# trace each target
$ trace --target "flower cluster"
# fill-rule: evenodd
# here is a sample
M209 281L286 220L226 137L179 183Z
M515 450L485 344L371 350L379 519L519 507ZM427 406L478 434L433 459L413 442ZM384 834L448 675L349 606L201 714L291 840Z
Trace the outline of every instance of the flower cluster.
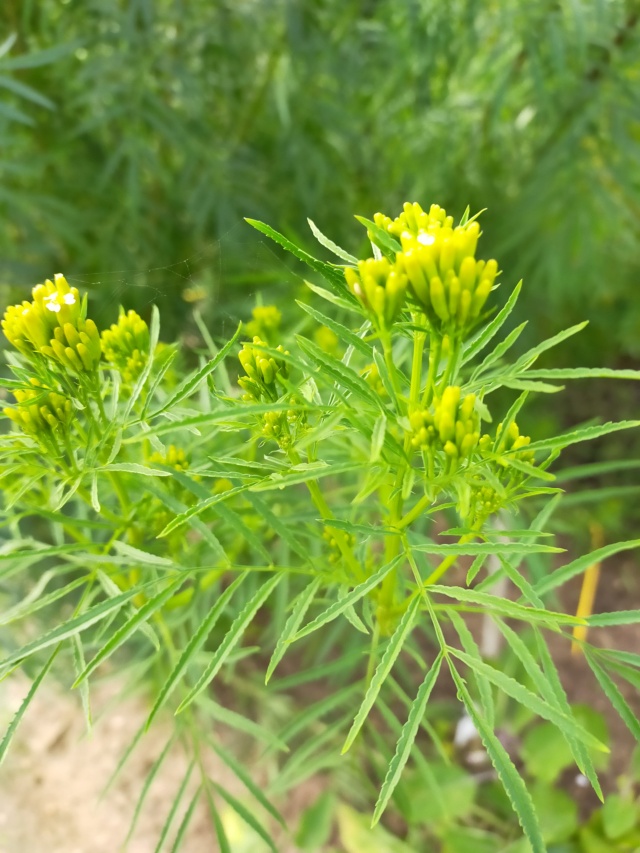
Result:
M476 260L475 256L480 229L476 220L454 227L452 219L441 206L433 205L427 213L416 203L405 203L403 212L394 220L378 212L374 217L375 225L400 244L394 258L370 259L358 262L358 269L345 268L345 277L349 288L364 306L377 328L388 328L397 318L402 308L408 291L428 319L432 331L440 337L449 335L458 340L466 336L479 319L486 301L494 285L498 270L497 261ZM369 233L370 238L376 243L376 234ZM389 255L389 247L385 246L385 252Z
M85 317L77 288L71 288L63 275L55 274L53 283L50 279L32 289L33 300L29 302L25 300L21 304L8 307L2 321L2 327L5 335L12 345L28 358L41 354L57 365L74 373L94 370L98 365L101 354L100 337L95 323Z
M26 434L38 437L56 435L67 428L72 418L73 408L70 401L61 395L44 387L40 381L35 378L29 379L32 388L18 389L13 392L18 406L3 408L3 413L18 425Z
M277 382L287 378L288 373L286 361L264 351L269 346L256 335L251 344L245 343L239 355L240 362L247 376L239 378L238 383L245 392L245 399L260 402L275 402L279 396ZM290 355L279 345L276 351L286 355Z
M470 456L478 444L480 438L479 417L475 410L475 394L470 394L461 399L461 389L457 386L447 386L440 397L434 400L433 410L416 410L409 416L413 434L411 442L415 449L429 448L442 449L451 459L462 459Z
M110 329L103 331L101 336L102 350L105 360L119 371L125 382L132 383L139 377L147 361L150 347L150 336L148 327L144 320L133 310L126 312L121 308L117 323L111 325Z
M358 270L349 267L345 268L345 277L350 290L358 299L367 311L374 325L388 330L398 316L403 307L407 286L407 277L396 264L391 264L386 258L376 259L371 258L358 262Z
M496 448L504 452L508 452L511 458L514 457L520 461L527 463L533 463L535 455L532 451L525 450L531 442L530 436L521 435L517 423L513 420L506 431L503 430L503 423L499 424L496 431ZM509 464L506 460L497 460L505 466Z
M156 450L149 458L149 462L168 466L173 468L178 471L186 471L189 467L189 462L184 450L172 444L166 448L165 454Z

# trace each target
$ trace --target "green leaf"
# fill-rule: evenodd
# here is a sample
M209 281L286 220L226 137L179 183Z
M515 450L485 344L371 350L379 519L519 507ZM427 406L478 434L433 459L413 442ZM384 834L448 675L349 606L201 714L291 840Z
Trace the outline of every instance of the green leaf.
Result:
M640 370L626 369L597 368L566 368L531 370L527 370L527 376L533 379L565 379L600 378L615 379L640 380Z
M585 647L584 652L587 661L607 698L618 713L619 717L626 726L637 741L640 741L640 722L627 703L620 690L611 677L596 660L593 654Z
M593 735L580 726L573 717L566 714L542 699L511 677L489 665L469 655L454 648L450 648L450 653L463 662L474 672L481 674L502 691L521 704L534 714L548 720L571 737L579 739L584 743L602 752L609 752L608 747L602 743Z
M458 613L451 609L446 613L458 635L465 653L482 663L482 654L471 632L464 621ZM495 710L490 681L476 671L474 677L481 703L484 716L489 726L495 729Z
M588 321L584 321L566 329L540 343L519 357L513 366L510 372L516 374L522 369L526 369L544 352L584 329L588 325Z
M191 396L202 382L209 376L224 359L235 344L241 333L243 326L241 322L231 339L203 366L184 379L174 393L165 403L162 407L148 416L151 420L152 419L163 413L174 408L181 402Z
M372 220L359 216L355 216L355 219L361 224L366 227L370 235L370 239L392 260L395 261L397 252L401 251L402 247L398 240L377 225Z
M356 371L348 367L342 362L320 349L316 344L297 334L296 339L300 348L321 370L323 374L349 391L356 398L379 410L383 409L382 402L367 383Z
M209 636L233 595L248 576L248 572L243 572L223 591L191 637L172 671L164 683L157 696L146 722L146 728L148 729L156 715L177 685L184 674L190 662Z
M141 791L136 803L133 816L131 820L124 844L125 848L134 832L145 801L150 788L165 759L169 753L175 741L175 733L172 733L160 754L154 762L146 775ZM139 731L140 737L144 731L144 726ZM133 746L137 744L139 738L135 738ZM123 762L118 765L119 770ZM132 751L128 749L127 754Z
M618 839L635 828L640 817L638 806L632 796L624 796L620 794L611 794L606 799L601 811L602 824L606 837L611 840Z
M297 246L281 234L266 224L246 217L245 221L257 230L269 237L312 269L320 274L330 285L333 290L346 298L349 294L342 269L319 260Z
M283 577L282 573L273 576L260 587L233 622L205 670L196 683L176 710L176 714L183 712L211 682L225 662L227 658L241 638L244 632L255 616L257 612Z
M428 543L424 544L420 543L410 545L413 551L446 556L451 555L464 555L468 556L489 555L506 556L514 554L545 553L563 553L565 549L539 543L527 541L529 542L512 542L454 543L443 545Z
M194 794L181 822L170 853L178 853L181 847L186 831L193 816L194 811L203 789L199 786Z
M375 463L379 460L384 442L387 423L386 415L383 412L376 420L373 428L371 442L370 463Z
M389 642L370 682L364 698L355 718L342 749L342 754L346 753L353 743L369 714L383 685L414 626L415 618L421 602L417 596L405 611L399 624Z
M467 602L497 613L508 618L512 618L531 623L540 623L555 626L564 624L573 625L580 625L585 624L583 619L565 613L540 609L522 605L504 598L479 591L475 589L471 590L460 587L435 585L431 585L425 588L431 593L443 595L461 602Z
M259 787L253 780L245 768L228 752L218 744L213 745L214 750L253 796L274 819L282 826L286 828L285 822L282 816L279 812L267 798Z
M338 257L355 266L358 262L356 258L345 250L340 247L322 233L320 230L310 218L306 218L308 223L314 236L320 244Z
M315 853L324 848L329 840L331 834L337 800L333 792L326 790L309 806L302 812L295 838L295 842L298 848L309 853Z
M408 717L396 746L395 753L389 765L373 814L372 825L377 823L385 810L407 762L430 696L439 674L443 659L442 651L436 658L426 675L411 706Z
M337 321L323 314L319 311L306 303L296 299L297 305L321 325L325 326L333 331L339 339L347 344L352 346L368 358L371 358L371 346L365 342L362 338Z
M321 584L321 578L315 577L295 599L290 615L278 639L267 669L265 677L265 685L269 682L278 664L284 655L292 638L298 629Z
M55 103L30 86L12 77L4 75L0 75L0 86L29 101L49 110L55 110Z
M173 800L172 804L162 828L158 842L155 849L155 853L161 853L162 848L174 819L192 773L195 765L195 759L189 765L178 790Z
M223 787L214 782L213 785L220 795L247 825L251 827L265 842L274 853L278 853L277 849L271 837L261 824L256 819L250 810Z
M403 559L403 555L401 555L382 567L373 575L353 589L349 594L335 602L301 630L293 636L291 642L296 641L312 633L340 616L347 608L362 598L379 584Z
M248 486L239 486L212 496L194 505L185 511L179 514L158 534L157 538L164 538L176 529L211 507L217 504L227 500L234 495L242 492L246 490Z
M616 626L630 624L640 624L640 610L623 610L614 612L595 614L585 618L586 623L591 627L599 627Z
M310 463L301 470L294 470L289 473L283 474L275 471L270 477L253 484L249 487L252 492L262 492L283 489L289 486L317 480L321 478L361 470L361 463L351 462L329 464L324 462Z
M571 445L585 441L592 440L617 431L633 428L640 426L640 420L628 420L619 422L609 422L603 425L595 425L584 427L562 435L552 438L536 441L527 446L527 451L552 450L561 450Z
M640 539L634 539L605 546L574 560L554 571L533 586L538 595L543 595L559 587L594 564L602 561L608 557L623 551L640 547Z
M76 688L102 663L109 657L138 630L141 625L149 621L151 616L160 609L176 592L187 578L182 574L167 585L163 590L150 599L128 619L126 623L112 635L110 639L94 657L71 687Z
M531 846L534 853L546 853L546 847L532 799L522 779L501 742L487 723L479 714L472 699L467 690L464 681L458 673L454 666L450 663L451 674L469 715L482 740L491 761L500 779L517 815L521 826Z
M473 359L490 341L497 333L513 310L517 301L522 285L522 280L516 286L507 301L505 305L498 313L493 320L491 320L467 346L463 353L462 363L463 365Z
M128 601L146 589L150 583L135 586L120 595L102 602L90 608L85 612L65 622L19 649L0 662L0 667L5 668L31 655L40 650L70 637L85 630L118 610Z
M5 758L9 747L18 726L41 684L48 673L59 651L59 645L53 652L32 683L28 692L11 720L0 742L0 766Z

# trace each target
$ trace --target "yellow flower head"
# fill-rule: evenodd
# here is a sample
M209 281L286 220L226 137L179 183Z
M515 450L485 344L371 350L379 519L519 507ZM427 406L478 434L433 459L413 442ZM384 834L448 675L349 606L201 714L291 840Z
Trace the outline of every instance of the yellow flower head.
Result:
M39 437L66 429L71 421L73 413L73 408L70 400L57 393L46 388L38 379L30 379L31 388L15 391L14 396L18 405L11 408L4 408L3 413L18 425L26 434Z
M76 373L96 368L100 358L99 334L93 321L84 317L78 289L70 287L63 274L55 274L53 282L48 279L32 289L33 302L23 301L20 305L8 306L2 321L2 328L6 337L24 356L31 357L38 353Z

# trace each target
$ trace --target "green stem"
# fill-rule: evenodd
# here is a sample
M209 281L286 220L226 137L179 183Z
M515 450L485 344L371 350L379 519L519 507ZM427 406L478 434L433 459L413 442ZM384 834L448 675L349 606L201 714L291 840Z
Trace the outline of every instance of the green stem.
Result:
M434 394L436 385L437 371L441 357L442 343L442 339L432 337L429 352L429 366L427 380L422 401L422 405L426 408L430 403Z
M362 580L366 577L365 573L354 555L345 532L334 527L335 536L335 540L346 563L354 575L358 580ZM328 522L330 527L330 520L334 517L316 481L307 481L307 487L313 502L320 513L321 517ZM289 460L295 465L300 464L301 458L295 450L291 449L288 452Z
M380 337L383 348L384 359L390 379L393 390L396 397L398 413L403 411L403 399L400 387L398 381L397 371L393 361L393 349L389 333L385 331Z

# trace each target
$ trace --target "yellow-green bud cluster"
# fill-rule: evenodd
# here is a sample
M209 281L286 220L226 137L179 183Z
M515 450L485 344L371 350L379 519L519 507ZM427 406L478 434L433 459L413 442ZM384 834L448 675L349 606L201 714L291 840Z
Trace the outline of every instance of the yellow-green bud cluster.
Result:
M148 360L150 345L150 336L148 327L145 321L133 310L126 312L121 307L118 321L102 333L101 338L102 352L106 361L119 371L125 382L132 383L139 377Z
M406 202L403 206L403 212L393 220L381 213L375 213L374 218L375 224L395 237L399 239L404 232L416 235L435 226L453 228L453 216L446 216L446 211L437 204L432 204L428 213L424 211L419 204Z
M391 264L386 258L378 259L371 258L358 262L358 270L349 267L345 268L345 277L350 290L367 310L375 326L388 329L400 313L404 303L407 286L407 277L397 264Z
M252 320L246 324L246 333L252 337L264 338L270 342L278 331L280 327L282 316L280 310L274 305L268 305L264 306L256 306L252 311Z
M374 218L376 225L399 240L402 248L397 254L395 264L389 266L401 280L408 282L409 289L426 314L434 331L441 336L447 333L459 337L469 330L476 322L493 287L498 270L497 261L476 260L475 256L480 229L477 220L454 228L453 218L437 205L432 205L427 214L418 203L405 203L403 212L394 220L379 213Z
M529 463L533 462L535 458L535 454L531 451L525 450L531 442L530 436L521 435L518 426L515 421L512 421L507 430L505 435L503 435L503 423L499 424L496 431L496 445L499 445L503 452L510 452L510 456L515 456L518 460ZM506 461L502 464L508 464Z
M472 511L470 519L473 524L482 521L498 512L504 504L504 500L496 490L490 486L485 485L473 490L471 507Z
M5 335L12 345L29 358L38 352L75 373L94 369L101 358L100 338L95 322L82 316L82 307L77 288L71 288L63 275L55 274L54 281L48 280L32 289L33 302L23 301L20 305L8 306L2 321L2 327Z
M149 462L169 466L178 471L186 471L189 467L189 463L184 450L172 444L169 445L164 454L158 451L154 452L149 458Z
M240 362L247 376L239 378L238 383L246 393L245 398L249 400L271 402L278 399L277 380L286 379L288 374L286 361L268 354L262 348L268 347L266 343L256 336L251 344L245 343L239 355ZM276 350L284 355L290 355L282 346L278 346Z
M336 536L336 530L326 526L323 531L323 537L328 544L330 550L328 560L330 564L335 564L341 560L342 552ZM348 546L351 550L356 546L356 540L354 534L343 533L344 540L344 545Z
M15 390L14 395L18 405L14 407L3 409L3 413L13 421L27 434L37 437L44 437L52 432L57 433L67 428L72 418L73 408L70 400L55 392L47 389L35 378L30 378L30 383L33 387L28 389L20 390Z
M480 438L479 425L479 417L475 410L475 394L470 394L461 399L461 389L457 386L447 386L440 398L435 398L433 411L425 410L416 410L409 416L413 434L411 442L415 449L427 448L442 449L451 459L461 459L470 456L478 444Z
M474 258L480 228L476 221L466 226L450 227L437 224L417 235L405 231L401 236L402 251L397 256L397 264L407 275L413 294L425 311L433 328L441 334L463 332L475 323L493 287L498 269L496 260L482 261Z

